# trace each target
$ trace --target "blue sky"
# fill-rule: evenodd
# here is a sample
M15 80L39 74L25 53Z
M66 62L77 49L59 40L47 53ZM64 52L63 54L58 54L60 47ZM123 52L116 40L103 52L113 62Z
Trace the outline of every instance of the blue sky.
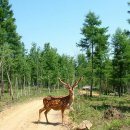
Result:
M16 18L17 31L22 37L22 41L24 42L26 49L30 50L32 42L38 43L37 44L37 46L44 47L44 43L49 42L50 42L51 46L55 48L57 48L59 54L63 54L63 53L68 55L75 56L79 53L80 48L76 48L76 43L80 41L81 37L82 37L80 29L81 29L85 18L85 15L90 11L94 12L99 17L102 22L102 27L109 27L109 33L112 35L119 26L122 29L129 29L130 25L126 21L130 16L128 13L127 15L127 10L130 10L129 6L127 4L128 0L36 0L9 0L10 4L12 4L12 9L14 13L14 17Z

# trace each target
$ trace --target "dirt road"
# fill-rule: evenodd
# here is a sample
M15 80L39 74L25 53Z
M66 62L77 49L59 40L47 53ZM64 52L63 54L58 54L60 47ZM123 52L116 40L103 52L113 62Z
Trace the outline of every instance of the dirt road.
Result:
M48 119L51 123L50 124L46 124L45 116L44 115L44 111L41 116L41 121L38 125L37 123L38 117L38 110L43 106L42 101L42 99L38 99L36 100L30 101L26 103L19 104L7 109L2 112L0 112L0 130L68 130L67 126L62 126L61 121L61 112L59 111L55 111L51 110L48 114Z

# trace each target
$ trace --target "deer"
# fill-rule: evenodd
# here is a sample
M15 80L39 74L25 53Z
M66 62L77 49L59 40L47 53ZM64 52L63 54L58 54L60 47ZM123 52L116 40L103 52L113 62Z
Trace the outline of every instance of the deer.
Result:
M65 83L64 81L59 78L59 81L64 85L67 90L68 88L69 94L66 96L62 96L56 97L52 96L48 96L44 98L43 99L43 106L44 104L43 108L39 109L39 117L38 122L40 122L41 114L44 110L45 111L44 114L45 114L46 122L49 123L47 116L48 113L51 109L56 110L61 110L62 120L62 125L64 121L64 112L66 109L70 109L71 106L74 100L74 89L83 78L84 77L80 77L80 79L76 81L75 82L73 85L68 84L70 83Z

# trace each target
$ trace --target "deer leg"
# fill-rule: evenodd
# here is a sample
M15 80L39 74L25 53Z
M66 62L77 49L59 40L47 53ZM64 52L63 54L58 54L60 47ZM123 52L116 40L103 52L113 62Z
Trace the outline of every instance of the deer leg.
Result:
M39 110L39 117L38 121L40 121L41 115L41 113L45 110L46 110L44 107L40 109Z
M52 109L49 109L44 112L46 119L47 123L49 123L47 116L47 113Z
M62 124L63 126L64 118L64 109L61 110L62 118Z

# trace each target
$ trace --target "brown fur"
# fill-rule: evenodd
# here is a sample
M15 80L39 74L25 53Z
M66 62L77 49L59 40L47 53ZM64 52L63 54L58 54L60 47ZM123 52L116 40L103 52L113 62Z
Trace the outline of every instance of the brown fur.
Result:
M47 113L52 109L55 110L61 110L62 116L62 122L63 124L64 113L65 109L71 108L70 107L74 99L74 94L73 90L75 86L76 87L78 83L79 83L82 78L81 78L76 82L75 83L71 88L70 84L66 83L61 80L60 81L64 86L65 84L65 86L69 91L69 95L65 96L56 97L50 96L44 98L43 101L44 107L40 109L39 110L39 122L40 120L40 116L43 111L44 111L47 123L48 123Z

